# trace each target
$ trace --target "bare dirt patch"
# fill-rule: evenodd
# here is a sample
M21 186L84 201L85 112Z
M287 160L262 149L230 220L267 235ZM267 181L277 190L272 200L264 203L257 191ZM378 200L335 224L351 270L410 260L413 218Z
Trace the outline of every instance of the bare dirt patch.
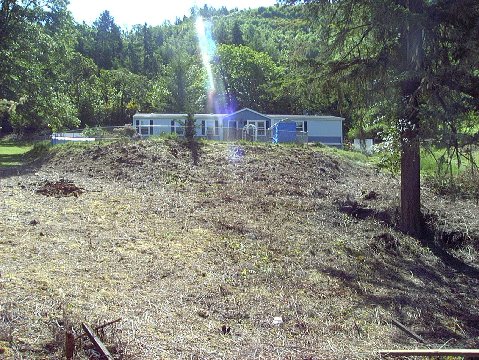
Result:
M176 141L164 140L96 145L86 148L60 148L52 158L29 172L1 174L0 209L3 216L0 221L0 313L8 314L0 318L0 345L12 356L34 359L59 358L62 352L61 339L67 319L79 335L81 322L97 325L116 318L123 318L110 335L108 345L117 347L116 357L127 359L200 358L247 358L376 359L376 350L386 347L413 347L416 343L390 324L391 317L410 327L431 345L478 346L478 279L473 271L477 266L476 251L467 245L451 249L420 242L400 233L375 216L354 216L340 211L339 204L371 209L375 215L386 211L392 218L397 204L398 180L368 167L346 161L315 147L302 147L208 143L199 148L199 165L194 167L189 150ZM433 196L424 188L424 206L438 217L436 222L454 230L467 227L469 236L478 235L477 206L468 202L454 202ZM80 196L56 197L37 194L38 184L59 182L63 177L85 192ZM469 268L452 266L445 253ZM89 355L79 347L78 359Z

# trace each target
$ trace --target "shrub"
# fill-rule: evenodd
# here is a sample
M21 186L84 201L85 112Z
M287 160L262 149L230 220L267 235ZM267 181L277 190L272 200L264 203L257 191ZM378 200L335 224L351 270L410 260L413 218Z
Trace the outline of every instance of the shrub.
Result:
M112 131L117 135L123 137L132 138L137 134L136 130L132 125L128 124L126 124L126 125L120 128L116 128Z
M106 133L104 129L98 126L96 127L88 127L88 124L81 133L86 137L103 137L105 134Z

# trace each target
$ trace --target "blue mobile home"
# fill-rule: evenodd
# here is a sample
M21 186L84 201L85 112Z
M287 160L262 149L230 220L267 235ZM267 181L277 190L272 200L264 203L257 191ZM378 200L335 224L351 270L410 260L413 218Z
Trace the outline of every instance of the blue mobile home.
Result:
M217 140L238 140L246 137L259 141L268 142L273 140L275 129L281 122L295 124L295 133L288 136L284 133L286 126L280 125L284 132L277 141L282 143L281 139L285 139L306 142L318 142L328 145L341 147L343 143L343 124L344 118L332 116L306 115L272 115L262 114L250 109L246 108L230 114L195 114L196 124L196 136ZM160 135L166 133L175 133L181 136L184 134L184 124L187 114L144 114L138 113L133 116L133 125L142 136ZM292 125L287 125L288 131L292 131Z

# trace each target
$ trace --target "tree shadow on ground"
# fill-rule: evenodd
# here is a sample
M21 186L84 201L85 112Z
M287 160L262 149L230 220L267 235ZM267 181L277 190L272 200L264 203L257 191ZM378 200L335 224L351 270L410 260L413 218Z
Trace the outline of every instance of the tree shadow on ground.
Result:
M19 165L4 166L0 166L0 179L5 179L11 177L31 174L37 172L41 167L48 159L38 159L31 162L26 162ZM0 154L0 162L2 162L4 158L6 159L9 157ZM23 157L20 161L21 162L23 161Z
M471 278L475 279L479 279L479 269L468 264L451 254L443 247L437 244L434 240L434 236L429 236L418 239L423 246L427 248L438 258L442 261L445 266L450 268Z
M22 155L24 154L0 154L0 163L5 165L0 165L2 167L0 168L6 167L17 166L21 164L22 164L23 157Z
M435 229L435 225L430 220L428 224L423 224L424 230L424 234L420 237L416 239L421 243L421 245L427 248L438 258L443 262L446 267L450 267L456 271L472 278L479 279L479 269L467 264L447 251L445 247L438 244L437 240L435 239L443 235L440 230ZM365 220L371 218L376 220L397 231L400 231L397 225L396 219L391 214L395 213L394 209L382 210L378 210L371 208L365 207L355 201L348 200L339 203L339 211L347 214L358 220ZM469 234L462 234L465 238Z
M471 346L471 341L476 341L472 346L479 346L478 340L479 334L479 310L477 306L477 299L479 295L479 283L475 275L477 270L455 259L452 266L441 266L441 263L423 259L419 257L404 256L400 253L393 254L383 253L370 253L368 257L356 263L352 262L346 266L336 267L328 266L320 267L318 270L341 281L343 285L349 288L355 293L359 295L362 301L357 307L381 307L391 317L409 326L414 327L418 333L430 343L443 343L452 339L465 346ZM440 253L441 260L445 262L449 261L449 256L444 257L444 251L435 247L433 254ZM388 322L392 319L383 319Z

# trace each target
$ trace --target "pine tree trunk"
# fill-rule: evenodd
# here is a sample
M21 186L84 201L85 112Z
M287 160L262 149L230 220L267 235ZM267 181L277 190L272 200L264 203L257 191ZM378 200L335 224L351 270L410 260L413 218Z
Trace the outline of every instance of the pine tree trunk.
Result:
M403 138L401 146L402 147L401 162L401 222L400 226L402 231L416 237L422 236L422 217L420 207L420 150L419 141L416 136L411 138Z
M405 5L410 15L406 25L405 37L406 43L405 52L406 65L404 70L410 77L402 82L401 86L402 98L404 102L404 116L401 122L401 217L401 231L419 238L422 234L422 217L420 209L420 154L419 131L420 124L419 111L419 102L422 73L424 66L424 50L423 45L424 29L417 15L423 13L424 0L408 0Z

